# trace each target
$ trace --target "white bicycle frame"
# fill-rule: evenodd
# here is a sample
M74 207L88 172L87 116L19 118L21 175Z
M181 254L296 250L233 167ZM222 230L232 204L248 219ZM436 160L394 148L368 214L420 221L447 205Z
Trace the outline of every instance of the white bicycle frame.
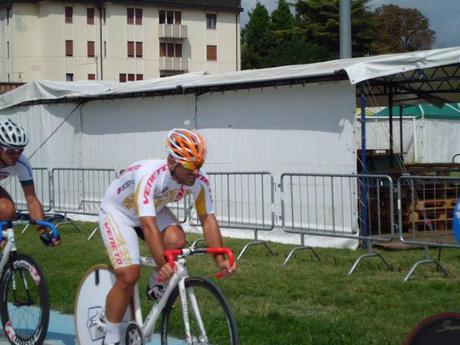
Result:
M3 270L5 266L9 259L10 253L16 251L17 251L15 240L14 232L13 228L6 228L8 229L2 231L3 235L3 239L4 238L6 242L5 246L2 251L1 255L0 266L0 272L3 272Z
M140 300L138 284L135 285L134 298L134 317L137 324L141 329L143 338L150 342L156 324L172 292L178 285L180 299L182 308L183 317L186 339L186 344L192 344L193 340L190 329L190 323L187 299L187 294L190 299L190 304L198 324L200 331L200 341L207 341L207 337L195 295L192 288L185 289L185 280L189 275L185 263L185 257L179 256L175 263L174 274L168 283L165 291L158 303L154 304L151 310L144 321L142 319L142 312L140 304ZM142 266L156 267L153 259L148 257L141 257L140 261ZM191 251L184 248L182 256L187 256Z

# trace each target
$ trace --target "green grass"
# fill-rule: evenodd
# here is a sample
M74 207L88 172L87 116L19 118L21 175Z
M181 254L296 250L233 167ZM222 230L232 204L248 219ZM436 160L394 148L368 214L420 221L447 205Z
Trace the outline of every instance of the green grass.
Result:
M382 263L375 257L363 260L351 277L346 275L356 258L365 251L360 250L316 249L322 259L318 263L308 251L299 251L285 268L281 265L293 246L271 243L272 248L279 254L275 257L270 256L262 246L250 247L238 264L239 270L231 279L217 280L212 277L216 269L209 257L198 257L189 259L189 270L194 275L203 275L217 282L228 298L234 310L238 323L241 345L281 345L300 344L329 345L333 344L354 345L401 345L413 327L422 319L440 311L451 311L460 309L459 295L460 285L460 251L454 249L442 250L442 262L451 275L446 279L430 265L421 266L409 283L403 283L402 279L413 264L424 256L422 250L387 251L381 253L395 268L394 272L386 271ZM43 247L35 231L29 230L23 235L17 232L18 251L32 255L41 265L48 281L52 308L65 313L72 313L76 291L81 277L88 268L97 263L107 263L106 253L98 234L88 242L88 236L95 224L82 224L82 232L78 233L71 227L61 227L62 245L53 249ZM247 241L226 238L226 243L237 255ZM144 273L141 280L142 296L148 276ZM197 235L188 235L192 241ZM147 308L147 301L142 303Z

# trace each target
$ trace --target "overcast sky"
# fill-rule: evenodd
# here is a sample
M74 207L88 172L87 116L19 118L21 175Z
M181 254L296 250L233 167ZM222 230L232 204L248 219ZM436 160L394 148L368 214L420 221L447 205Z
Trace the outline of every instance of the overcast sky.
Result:
M460 0L372 0L370 3L372 9L383 4L394 4L404 8L416 8L425 16L429 19L431 29L436 32L436 40L434 44L434 48L443 48L447 47L460 46ZM242 6L244 10L241 21L244 26L248 20L248 11L254 8L257 0L242 0ZM265 5L270 12L277 7L277 0L260 0L259 2ZM295 2L295 0L289 2Z

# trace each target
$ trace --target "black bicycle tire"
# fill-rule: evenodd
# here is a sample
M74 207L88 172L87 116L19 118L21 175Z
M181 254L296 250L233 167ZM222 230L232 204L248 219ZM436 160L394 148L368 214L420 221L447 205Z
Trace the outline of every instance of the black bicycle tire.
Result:
M216 298L223 309L226 318L230 329L231 343L233 345L239 345L239 343L237 327L233 312L222 291L214 284L208 280L200 277L190 277L185 280L185 287L197 287L206 289ZM179 295L178 287L176 287L171 294L163 310L163 314L161 326L161 345L168 345L168 326L169 316L175 302Z
M8 303L7 295L8 291L9 283L14 265L14 262L21 261L25 261L35 269L40 278L38 288L40 299L40 305L41 309L39 325L33 334L27 338L20 337L16 334L17 338L11 339L7 338L12 345L21 344L25 345L30 344L38 345L43 344L48 330L50 311L47 283L44 276L43 272L38 264L28 255L17 253L11 256L3 271L1 276L0 297L0 314L4 332L6 324L9 320L9 315L7 303Z

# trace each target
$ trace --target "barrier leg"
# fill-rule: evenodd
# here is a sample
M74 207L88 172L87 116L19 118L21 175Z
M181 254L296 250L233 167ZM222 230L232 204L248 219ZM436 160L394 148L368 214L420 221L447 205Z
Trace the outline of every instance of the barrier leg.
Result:
M286 258L283 264L283 266L286 266L289 261L292 257L296 251L301 250L310 250L317 259L318 261L322 261L321 260L319 256L313 248L308 246L302 246L292 249Z
M425 259L420 260L415 263L404 278L403 282L407 282L411 277L414 273L418 266L424 264L435 264L436 266L437 271L442 271L445 277L449 275L446 269L442 266L441 262L437 259L435 259L429 258L428 250L429 250L427 246L425 246ZM440 254L438 257L440 258Z
M87 240L90 240L99 228L97 225L93 230L89 236Z
M256 241L252 241L246 244L240 253L237 257L237 260L239 260L247 249L249 247L255 245L261 245L261 244L265 246L272 256L276 256L277 255L268 245L265 241L255 240Z
M393 268L388 262L381 254L370 251L369 253L361 255L361 256L357 258L357 259L352 266L349 272L348 271L348 275L351 275L357 267L362 260L367 257L373 257L375 256L381 259L381 260L389 271L393 271Z

